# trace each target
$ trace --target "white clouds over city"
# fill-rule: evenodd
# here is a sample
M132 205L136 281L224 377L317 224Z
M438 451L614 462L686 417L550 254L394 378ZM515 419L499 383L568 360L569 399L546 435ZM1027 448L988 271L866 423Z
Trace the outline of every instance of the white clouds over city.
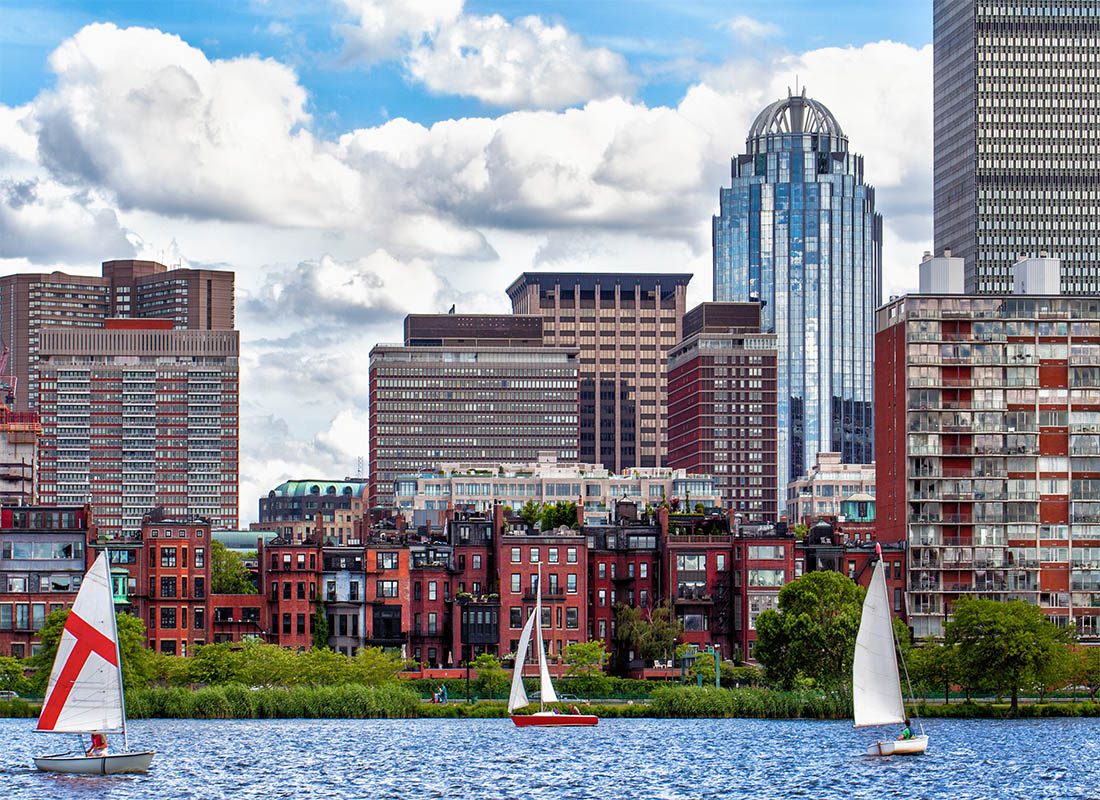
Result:
M245 521L254 514L255 499L285 477L352 474L358 455L365 455L365 377L370 344L400 338L400 318L411 311L507 309L503 289L518 273L547 263L556 268L694 271L693 300L710 299L710 218L755 113L798 81L833 110L865 165L885 219L886 292L902 290L931 233L931 49L886 42L751 59L736 56L704 69L674 103L650 106L636 95L639 79L616 52L590 44L560 20L471 14L458 2L387 3L380 0L345 0L345 14L335 23L353 79L369 83L374 64L399 63L409 80L436 94L476 97L493 113L420 123L398 116L382 124L322 134L300 73L285 62L249 55L219 60L173 32L94 23L60 43L49 60L53 83L24 105L0 108L0 264L8 271L43 267L88 270L101 261L173 245L180 260L236 268L243 347L241 499ZM731 33L765 37L769 30L734 20Z

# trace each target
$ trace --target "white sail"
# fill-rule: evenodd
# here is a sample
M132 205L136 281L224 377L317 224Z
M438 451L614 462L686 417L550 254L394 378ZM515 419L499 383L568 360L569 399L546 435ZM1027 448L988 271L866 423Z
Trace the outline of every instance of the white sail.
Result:
M882 557L875 566L863 605L861 621L856 643L853 667L853 706L855 727L902 723L905 715L893 634L889 601Z
M517 650L515 659L511 689L508 705L508 712L512 713L515 709L524 707L529 703L522 680L522 674L527 651L536 620L536 614L532 614L529 618L522 631Z
M538 649L538 657L540 677L540 704L557 702L557 697L551 680L543 641L541 621L542 617L541 594L541 567L537 589L535 614L537 619L536 626Z
M124 725L123 697L114 603L107 554L102 552L86 575L78 592L62 633L38 723L37 730L68 733L111 732L122 730Z

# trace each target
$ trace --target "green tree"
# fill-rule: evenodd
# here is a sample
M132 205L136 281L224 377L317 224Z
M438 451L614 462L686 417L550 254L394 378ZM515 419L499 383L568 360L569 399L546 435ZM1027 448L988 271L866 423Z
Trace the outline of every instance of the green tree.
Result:
M494 698L499 694L505 691L508 685L508 676L497 657L487 653L481 653L471 662L474 670L476 670L477 676L474 686L477 692L483 697Z
M644 610L625 605L615 606L616 624L616 640L620 645L633 650L638 657L646 661L663 660L671 660L675 653L677 641L683 636L683 624L674 617L670 606L666 603L651 610L646 617Z
M566 677L602 677L604 673L604 666L610 656L606 649L603 641L598 640L581 643L569 643L563 648L562 655L567 668L565 673Z
M1100 646L1080 646L1075 651L1075 682L1085 687L1091 700L1095 701L1097 694L1100 690Z
M956 676L957 671L956 650L955 646L939 643L932 637L927 637L919 646L909 649L907 656L907 663L910 677L924 698L928 693L942 689L945 703L950 703L950 687Z
M1077 660L1073 651L1060 639L1051 639L1046 645L1050 650L1033 671L1032 680L1040 702L1044 702L1048 693L1059 691L1074 682Z
M324 611L323 604L318 602L316 607L312 616L312 647L315 649L327 648L330 633L327 616Z
M572 528L578 527L576 502L559 502L543 504L540 521L542 531L549 530L564 526Z
M116 613L124 688L128 690L147 687L154 674L155 666L150 652L145 646L145 625L138 617L125 613ZM39 694L44 694L65 623L70 612L69 608L50 612L38 634L42 645L40 652L26 660L28 667L34 671L30 680L32 689Z
M220 541L212 539L210 549L211 592L218 594L256 594L257 592L250 573L240 557L234 552L230 550Z
M778 609L764 611L756 620L757 639L754 656L764 666L769 682L791 689L801 679L809 679L819 685L846 689L850 684L852 658L861 615L864 590L846 576L832 571L814 571L783 587L779 592Z
M519 511L519 518L530 528L538 528L541 519L542 511L541 506L533 500L529 500Z
M25 676L25 668L21 659L5 656L1 656L0 661L0 691L10 691L22 695L30 692L30 683Z
M1011 694L1011 712L1017 712L1020 688L1045 671L1060 648L1066 647L1068 632L1052 624L1037 606L1018 601L1002 602L963 596L954 604L953 615L945 630L947 643L958 645L958 663L960 676L966 685Z
M404 663L396 651L387 651L378 647L367 647L358 649L356 654L350 661L349 668L351 679L355 682L370 686L376 686L395 681L404 667Z

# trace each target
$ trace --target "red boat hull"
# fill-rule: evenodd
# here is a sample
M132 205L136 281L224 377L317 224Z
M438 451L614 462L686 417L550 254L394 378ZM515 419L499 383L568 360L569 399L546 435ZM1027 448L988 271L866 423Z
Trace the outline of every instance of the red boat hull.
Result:
M597 715L555 714L538 713L529 715L512 715L511 719L517 727L562 726L597 726L599 719Z

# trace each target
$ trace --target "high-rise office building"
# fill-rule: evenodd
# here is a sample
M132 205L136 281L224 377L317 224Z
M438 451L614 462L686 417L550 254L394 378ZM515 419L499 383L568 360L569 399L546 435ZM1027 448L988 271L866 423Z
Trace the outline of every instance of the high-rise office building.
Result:
M234 272L219 270L172 269L153 261L117 260L102 262L102 276L69 275L59 272L44 274L17 274L0 277L0 339L9 349L9 360L4 374L14 378L14 410L36 410L38 401L38 364L42 329L47 327L102 328L106 319L116 317L171 319L177 329L230 330L234 327Z
M236 528L238 516L238 375L239 335L237 331L172 329L172 321L111 319L100 329L44 328L40 331L39 354L41 436L38 485L40 502L67 505L92 504L98 529L109 536L139 534L143 517L157 507L173 518L205 518L216 528Z
M732 187L720 189L720 213L713 218L714 299L721 302L762 301L762 329L776 334L778 355L777 401L779 488L806 472L820 451L839 452L846 463L867 463L873 461L872 352L874 311L881 297L881 217L875 212L873 188L864 182L862 157L849 151L848 139L832 112L803 92L769 104L756 118L747 137L746 153L732 160Z
M934 0L934 239L937 254L946 248L965 261L965 289L971 293L1003 293L1012 291L1010 270L1016 259L1046 251L1063 261L1062 292L1068 294L1100 294L1100 227L1097 223L1100 188L1100 4L1092 0L1063 0L984 2L973 0Z
M876 357L877 535L881 540L908 542L909 614L915 636L941 635L955 600L966 594L998 600L1020 599L1042 608L1053 621L1074 627L1081 639L1100 639L1100 325L1100 298L1016 295L909 295L883 306L877 313Z
M741 514L744 521L777 521L776 336L760 332L760 303L703 303L684 316L684 339L670 351L668 372L669 414L669 465L674 468L711 475L725 507Z
M546 450L565 462L577 460L577 349L544 346L541 316L449 315L409 315L405 321L405 344L377 344L369 355L369 506L392 506L395 477L433 467L442 462L480 462L491 466L491 475L502 462L535 461Z
M580 461L598 463L616 473L635 466L667 466L667 394L665 377L668 351L680 340L690 274L634 273L527 273L523 273L507 290L516 314L536 314L545 318L545 345L579 350L579 388Z

